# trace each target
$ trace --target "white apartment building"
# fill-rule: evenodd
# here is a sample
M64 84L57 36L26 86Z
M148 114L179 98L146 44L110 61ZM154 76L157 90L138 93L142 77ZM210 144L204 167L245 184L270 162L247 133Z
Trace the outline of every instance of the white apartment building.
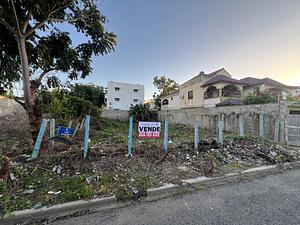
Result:
M140 103L143 104L144 102L144 85L136 84L123 83L111 81L108 81L107 88L107 109L114 109L127 110L129 109L131 104L135 105Z

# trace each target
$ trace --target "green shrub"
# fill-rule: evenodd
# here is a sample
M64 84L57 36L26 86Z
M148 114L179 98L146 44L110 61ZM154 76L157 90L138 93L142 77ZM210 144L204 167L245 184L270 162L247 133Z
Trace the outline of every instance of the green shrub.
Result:
M277 98L275 96L271 95L272 94L268 92L264 92L256 96L254 95L249 95L243 99L243 103L246 105L257 104L262 104L275 103L277 102Z
M132 116L133 116L135 122L140 121L147 121L151 120L151 114L150 105L148 104L140 104L132 105L132 103L129 110L129 114Z

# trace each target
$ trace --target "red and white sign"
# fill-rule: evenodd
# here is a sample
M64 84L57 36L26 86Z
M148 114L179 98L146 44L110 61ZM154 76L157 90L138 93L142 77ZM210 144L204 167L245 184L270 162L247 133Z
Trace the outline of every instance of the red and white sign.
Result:
M160 138L160 134L161 124L160 122L139 122L138 127L138 138Z

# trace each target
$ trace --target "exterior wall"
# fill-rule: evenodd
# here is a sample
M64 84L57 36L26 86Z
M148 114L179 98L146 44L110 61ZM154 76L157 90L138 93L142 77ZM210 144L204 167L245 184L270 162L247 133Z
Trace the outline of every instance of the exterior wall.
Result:
M180 97L179 93L176 94L167 96L163 98L161 102L166 99L168 100L168 104L166 105L161 105L161 110L165 110L178 109L180 108Z
M162 122L167 114L171 123L188 125L193 126L195 121L196 116L200 116L201 128L208 129L216 134L218 121L221 115L223 115L224 121L224 128L225 132L239 134L239 122L238 115L242 113L244 120L244 124L245 134L257 136L259 135L259 113L262 112L264 113L264 129L265 137L269 139L274 139L275 120L279 118L282 123L280 131L280 140L284 143L285 137L286 118L288 114L288 109L285 103L279 104L253 105L234 106L230 106L213 108L195 108L165 111L160 111L158 117Z
M131 104L135 105L140 103L143 104L144 102L144 85L136 84L130 84L111 81L109 81L107 87L107 109L114 109L127 110L129 109ZM120 88L119 91L114 90L116 87ZM138 89L138 93L134 92L134 89ZM134 103L134 99L138 99L138 101ZM116 98L120 99L118 100L120 101L116 101Z
M12 99L5 98L1 98L0 101L0 138L11 137L30 137L30 128L27 113L23 107Z
M184 87L180 87L180 108L201 107L203 107L204 103L204 88L203 88L200 86L204 83L200 82L202 83L195 83L189 86ZM188 99L188 93L189 91L193 91L193 99Z
M213 77L213 76L204 75L201 75L201 72L199 75L184 83L179 87L180 101L180 108L204 107L204 89L205 88L201 87L205 82ZM231 77L231 75L224 69L222 70L221 70L217 73L214 76L218 75L223 75ZM188 93L189 91L193 91L193 99L188 99Z
M204 108L215 107L216 105L217 104L221 102L221 98L219 97L217 98L213 98L205 99L204 102Z
M101 114L101 117L109 119L114 119L122 121L129 121L129 111L127 110L118 110L104 109Z
M300 95L300 87L296 88L293 88L291 92L291 96L293 97L298 96Z

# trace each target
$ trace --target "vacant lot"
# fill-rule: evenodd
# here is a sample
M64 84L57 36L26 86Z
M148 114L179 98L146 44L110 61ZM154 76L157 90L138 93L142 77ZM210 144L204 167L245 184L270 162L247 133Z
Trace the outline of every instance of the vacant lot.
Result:
M82 154L83 133L81 130L73 141L75 144L70 147L57 142L53 150L43 149L37 161L30 162L26 161L32 150L27 140L18 139L0 140L1 168L6 169L7 176L0 181L0 211L1 215L17 210L33 207L37 208L48 205L81 199L87 199L99 196L106 196L115 195L120 200L134 200L145 195L149 187L160 186L166 183L181 183L182 179L191 178L199 176L219 176L231 172L240 171L252 167L294 161L299 159L298 150L250 137L227 136L224 145L220 146L217 142L209 137L209 131L201 131L205 138L201 141L198 149L193 148L193 129L188 127L175 125L170 125L169 150L166 154L163 150L163 139L141 140L137 139L137 129L135 125L133 144L133 157L127 158L128 123L112 120L102 119L92 121L90 132L90 142L88 159L84 160ZM47 146L47 137L44 145Z

